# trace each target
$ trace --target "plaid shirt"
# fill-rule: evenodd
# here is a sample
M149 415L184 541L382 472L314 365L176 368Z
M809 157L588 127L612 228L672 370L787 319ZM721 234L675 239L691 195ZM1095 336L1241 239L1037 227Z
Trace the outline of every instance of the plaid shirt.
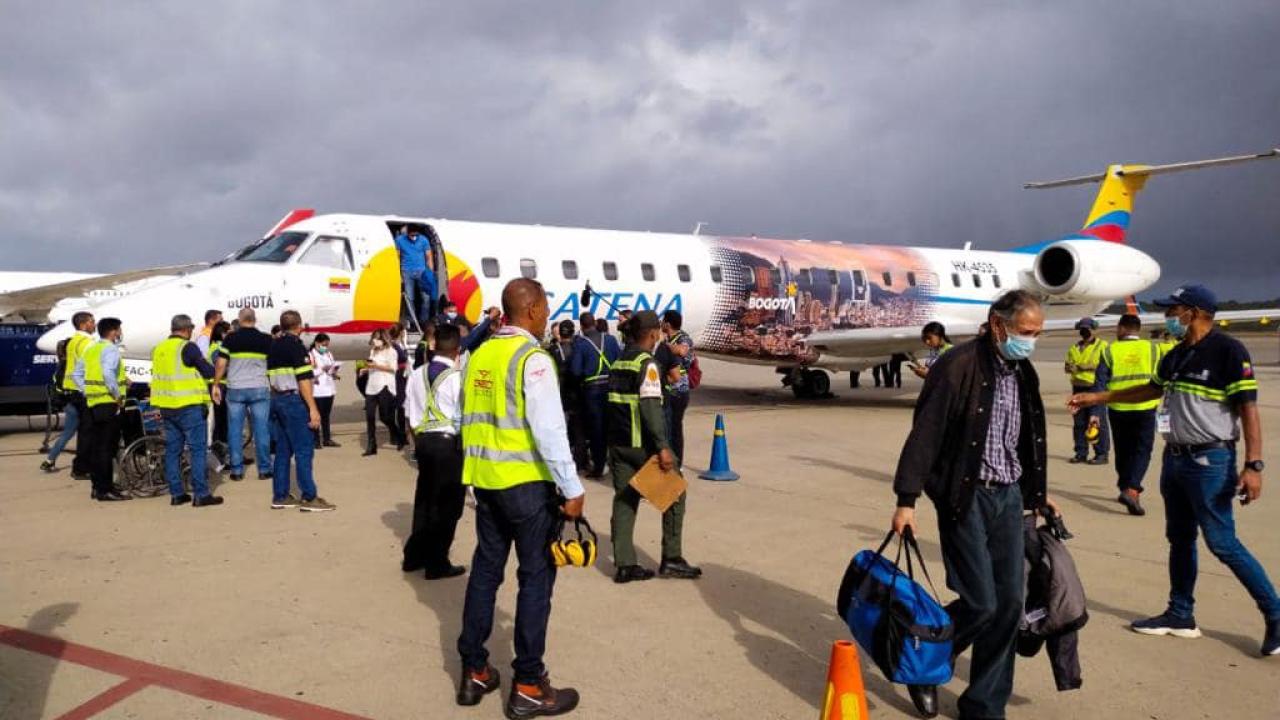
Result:
M1017 451L1021 425L1020 401L1016 368L998 357L995 362L996 381L988 431L986 438L979 476L980 480L1003 485L1015 484L1019 481L1022 471Z

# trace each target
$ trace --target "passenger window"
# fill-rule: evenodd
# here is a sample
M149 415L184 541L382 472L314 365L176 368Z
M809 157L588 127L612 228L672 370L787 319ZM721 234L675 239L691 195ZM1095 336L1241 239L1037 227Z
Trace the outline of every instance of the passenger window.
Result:
M892 277L890 272L885 271L882 276L883 282L885 287L892 287Z
M353 267L348 240L342 237L319 236L298 260L299 264L325 267L350 272Z
M606 280L614 281L618 279L618 270L615 262L607 261L603 263L602 269Z
M520 259L520 269L522 277L528 279L536 279L537 275L537 271L536 260L525 258Z
M578 278L578 270L576 261L570 260L562 261L562 269L565 280L574 280Z
M641 263L641 270L643 281L654 281L656 276L655 269L652 263Z
M827 279L829 284L834 286L838 284L838 276L837 272L833 269L827 269Z
M770 271L770 278L771 282L775 287L781 283L781 274L779 268L772 268Z
M710 268L710 276L713 283L722 283L722 268L717 265L712 265Z
M797 279L799 284L808 285L812 285L812 281L810 269L806 268L798 270ZM774 281L776 285L780 281L776 279Z
M854 284L860 287L865 284L865 277L863 271L859 270L853 270L853 276Z
M993 275L992 280L993 286L998 289L1002 287L1001 280L999 275Z
M975 288L981 288L982 286L981 276L975 273L972 277Z
M914 272L908 272L906 276L908 286L913 287L917 287L917 281L916 276Z
M960 275L957 273L952 273L951 277L954 287L958 288L961 286Z
M686 283L691 281L691 274L689 266L681 263L677 268L679 280Z
M499 277L500 273L499 263L497 259L489 257L490 258L482 258L482 272L485 277L490 278L495 278Z

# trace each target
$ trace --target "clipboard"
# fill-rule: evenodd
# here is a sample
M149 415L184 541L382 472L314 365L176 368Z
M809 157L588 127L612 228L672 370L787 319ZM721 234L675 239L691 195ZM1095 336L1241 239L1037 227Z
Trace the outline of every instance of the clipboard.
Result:
M687 484L679 470L662 472L656 454L630 479L629 485L634 489L660 512L664 512L674 504L687 489Z

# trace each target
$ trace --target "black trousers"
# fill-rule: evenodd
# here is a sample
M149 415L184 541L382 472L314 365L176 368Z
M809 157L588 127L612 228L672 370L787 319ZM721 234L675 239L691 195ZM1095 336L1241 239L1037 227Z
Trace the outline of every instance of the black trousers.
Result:
M367 448L373 451L377 450L376 423L379 418L388 430L392 442L398 445L402 442L400 433L396 423L395 395L387 388L383 388L377 395L365 397L365 409L367 432Z
M591 463L591 474L598 475L602 473L605 465L607 454L606 429L606 417L608 390L607 383L586 384L583 389L583 420L586 425Z
M317 446L323 443L327 443L332 441L331 425L331 418L334 401L333 395L326 397L314 397L315 402L320 415L320 428L314 432L317 442Z
M80 419L77 429L75 454L71 466L72 472L78 475L91 475L92 457L92 425L91 416L83 394L77 392L73 394L69 402L75 405Z
M418 470L414 502L412 531L404 546L404 566L409 567L423 567L429 572L446 569L450 566L449 552L464 505L465 491L462 481L463 457L460 442L456 436L437 433L424 433L417 436L415 448Z
M228 444L228 412L226 402L226 395L227 389L224 385L222 389L223 395L223 403L213 404L213 422L212 441Z
M667 394L664 400L664 413L666 417L669 442L673 453L679 466L683 467L684 453L684 432L683 421L691 398L688 393Z
M1141 492L1143 479L1148 469L1153 451L1156 425L1155 409L1130 411L1122 411L1110 409L1108 411L1114 448L1118 487L1121 491L1131 489Z
M82 418L82 427L89 425L91 456L88 460L93 490L99 493L111 491L114 487L114 467L116 451L119 443L120 428L119 407L114 403L108 403L89 408L87 424Z
M1013 687L1015 645L1025 597L1023 507L1020 487L1015 485L977 488L968 509L961 517L953 519L947 511L939 511L939 533L948 586L960 597L947 607L955 628L954 646L956 655L972 645L970 684L957 703L962 718L1002 718Z

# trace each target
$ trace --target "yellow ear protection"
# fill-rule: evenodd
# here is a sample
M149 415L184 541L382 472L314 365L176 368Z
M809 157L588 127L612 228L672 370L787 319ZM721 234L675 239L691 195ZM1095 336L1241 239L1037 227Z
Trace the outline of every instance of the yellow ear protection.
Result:
M574 522L577 538L567 540L563 538L565 520L560 521L556 539L552 541L550 548L551 556L556 567L574 566L579 567L589 567L593 565L596 559L598 539L595 533L585 518L576 518ZM583 527L591 538L584 537Z

